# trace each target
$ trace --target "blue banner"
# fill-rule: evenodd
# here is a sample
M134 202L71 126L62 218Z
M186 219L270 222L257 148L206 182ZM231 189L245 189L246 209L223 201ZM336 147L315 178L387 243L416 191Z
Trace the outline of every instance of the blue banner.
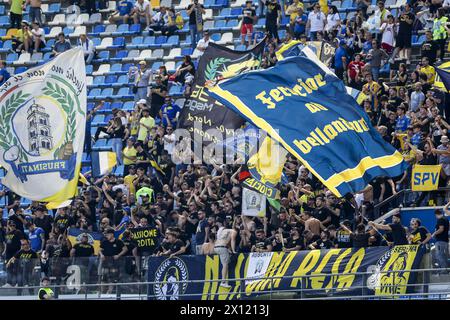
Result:
M235 111L258 127L265 131L296 157L331 191L338 196L342 196L349 192L355 192L364 188L373 178L381 175L394 177L403 173L407 166L399 152L381 138L378 132L373 128L367 115L351 96L347 94L344 84L335 75L328 74L312 61L303 57L291 57L279 62L276 66L266 70L250 72L227 80L209 89L211 95L227 107Z
M251 299L260 296L267 296L274 293L290 293L303 291L303 297L316 297L325 293L336 295L367 295L382 296L409 293L412 287L407 285L415 283L415 273L410 271L419 267L424 251L419 245L406 245L391 248L385 247L292 251L294 252L271 252L244 254L237 254L230 260L228 276L230 287L220 286L221 266L219 255L196 255L169 257L148 257L148 282L153 283L148 286L148 298L160 300L239 300Z

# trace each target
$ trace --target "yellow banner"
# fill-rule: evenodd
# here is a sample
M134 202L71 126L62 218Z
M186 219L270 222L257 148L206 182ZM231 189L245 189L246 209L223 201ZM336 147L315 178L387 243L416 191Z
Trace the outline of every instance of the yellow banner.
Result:
M439 180L439 176L441 168L441 165L415 165L413 168L411 182L411 189L414 191L432 191L438 189Z

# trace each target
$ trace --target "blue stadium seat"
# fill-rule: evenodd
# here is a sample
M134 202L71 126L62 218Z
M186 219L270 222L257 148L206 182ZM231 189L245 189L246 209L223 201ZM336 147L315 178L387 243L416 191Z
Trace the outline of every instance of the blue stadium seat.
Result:
M119 25L116 31L111 34L113 35L118 35L127 34L129 30L129 25L127 24L123 24Z
M174 35L170 36L167 40L167 45L177 47L179 46L179 36L177 35Z
M148 48L152 47L155 43L155 39L157 39L153 36L146 36L143 41L143 43L138 47L141 48Z
M113 90L114 92L113 88L104 88L98 98L100 99L104 99L109 98L113 95Z
M167 37L165 36L158 36L155 41L155 44L158 45L165 44L167 41Z
M86 66L86 75L91 75L93 71L93 65L91 64L87 65Z
M415 35L413 35L412 38L412 46L421 46L426 40L426 35L422 35L419 37L418 37ZM416 38L416 39L414 38L415 36Z
M22 66L21 67L17 67L15 71L16 74L19 74L24 72L29 68Z
M15 62L18 58L18 54L16 53L12 53L8 54L5 61L7 62L5 63L11 63Z
M169 91L169 95L172 96L177 96L181 94L182 94L183 90L183 86L172 85Z
M111 66L109 73L112 74L121 74L122 72L122 64L120 63L116 63L112 65Z
M0 52L10 52L12 48L12 40L6 40L3 44L3 46L0 50Z
M128 101L124 103L122 109L126 111L133 111L135 107L135 105L134 101Z
M90 36L99 36L100 34L101 33L105 31L106 26L102 24L94 26L93 31L94 32L87 34Z
M121 51L117 51L115 57L113 58L108 59L112 62L118 61L122 61L122 59L127 57L128 53L128 50L119 50Z
M120 48L124 47L125 43L125 38L123 37L117 37L113 39L113 43L112 46L108 47L113 49L116 48Z
M91 126L95 126L95 127L103 125L105 122L105 115L101 114L96 114L92 120L91 125Z
M236 18L242 14L242 8L232 8L230 13L230 17L235 18Z
M138 48L142 45L144 38L141 36L136 36L138 37L133 37L131 42L132 43L127 45L127 48L133 49L137 49Z
M192 55L193 51L194 50L190 47L186 47L188 48L183 48L181 51L181 56Z
M239 21L234 19L232 19L228 21L226 25L226 27L231 29L238 26L239 25Z
M240 51L246 51L247 49L245 45L240 44L236 46L235 45L235 50Z
M0 6L0 15L4 15L5 13L5 6L1 5L3 6Z
M222 10L221 8L219 15L213 18L218 19L224 19L231 15L231 8L223 8Z
M123 102L119 101L115 102L112 103L110 108L112 109L110 110L115 109L123 109Z
M48 12L53 14L58 13L61 11L61 4L59 3L51 3L49 6Z
M91 102L89 103L87 103L87 111L89 111L93 110L93 109L95 106L95 104Z
M153 63L151 69L154 70L158 70L161 65L162 67L163 63L164 62L158 61L157 61Z
M128 85L129 84L129 80L128 75L121 75L117 80L117 85L120 86Z
M221 34L219 33L215 33L211 35L211 39L217 42L218 40L219 42L221 38Z
M131 93L129 87L123 87L125 88L120 88L117 94L112 96L115 99L132 99L134 98L134 94Z
M124 176L124 165L120 165L116 167L114 171L114 174L120 176Z
M128 72L129 70L133 65L132 63L126 63L128 64L124 64L121 69L121 70L123 74Z
M94 46L99 46L101 43L101 38L94 38L90 40L94 41L93 42Z
M9 21L9 16L3 15L4 16L0 16L0 27L5 27L9 26L10 22Z
M110 52L108 51L102 51L98 52L98 58L93 60L93 62L98 63L102 63L109 62L110 59L109 58Z
M96 76L93 81L93 85L96 86L100 86L104 84L105 82L105 76Z
M44 62L50 60L52 57L51 58L52 52L46 52L43 57Z
M88 94L88 98L95 98L101 95L101 89L95 88L93 89L91 89Z
M132 24L130 28L128 34L140 34L141 32L141 25L139 24Z
M113 84L115 84L117 81L117 76L113 75L108 75L108 77L107 75L104 82L108 85Z
M64 26L63 33L67 36L73 33L74 31L74 27L72 27L66 26L65 28Z

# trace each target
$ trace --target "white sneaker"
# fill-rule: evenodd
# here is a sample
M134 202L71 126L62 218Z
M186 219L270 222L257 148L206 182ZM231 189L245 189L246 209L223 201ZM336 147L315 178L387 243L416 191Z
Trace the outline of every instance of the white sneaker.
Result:
M7 283L3 285L2 288L12 288L13 286L11 284Z
M221 281L220 286L226 288L231 288L231 284L230 286L227 282L222 282Z

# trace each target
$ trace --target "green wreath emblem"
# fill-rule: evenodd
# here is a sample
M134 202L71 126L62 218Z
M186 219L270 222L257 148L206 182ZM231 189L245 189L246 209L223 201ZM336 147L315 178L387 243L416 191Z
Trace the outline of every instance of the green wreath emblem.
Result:
M221 65L222 65L227 62L231 61L231 59L220 57L222 58L217 58L210 61L207 66L205 72L205 80L210 81L214 80L216 77L217 71Z
M31 94L19 92L13 94L5 101L4 106L0 111L0 145L5 151L14 145L18 146L19 142L17 138L11 130L11 120L12 116L17 109L26 101ZM26 153L21 151L19 158L22 162L27 162L28 160Z
M57 158L64 146L70 142L73 142L76 134L76 113L75 102L71 95L63 88L57 84L53 84L47 81L47 84L43 91L44 94L53 98L60 103L61 106L67 116L67 128L63 143L60 147L56 149L54 153L54 157Z

